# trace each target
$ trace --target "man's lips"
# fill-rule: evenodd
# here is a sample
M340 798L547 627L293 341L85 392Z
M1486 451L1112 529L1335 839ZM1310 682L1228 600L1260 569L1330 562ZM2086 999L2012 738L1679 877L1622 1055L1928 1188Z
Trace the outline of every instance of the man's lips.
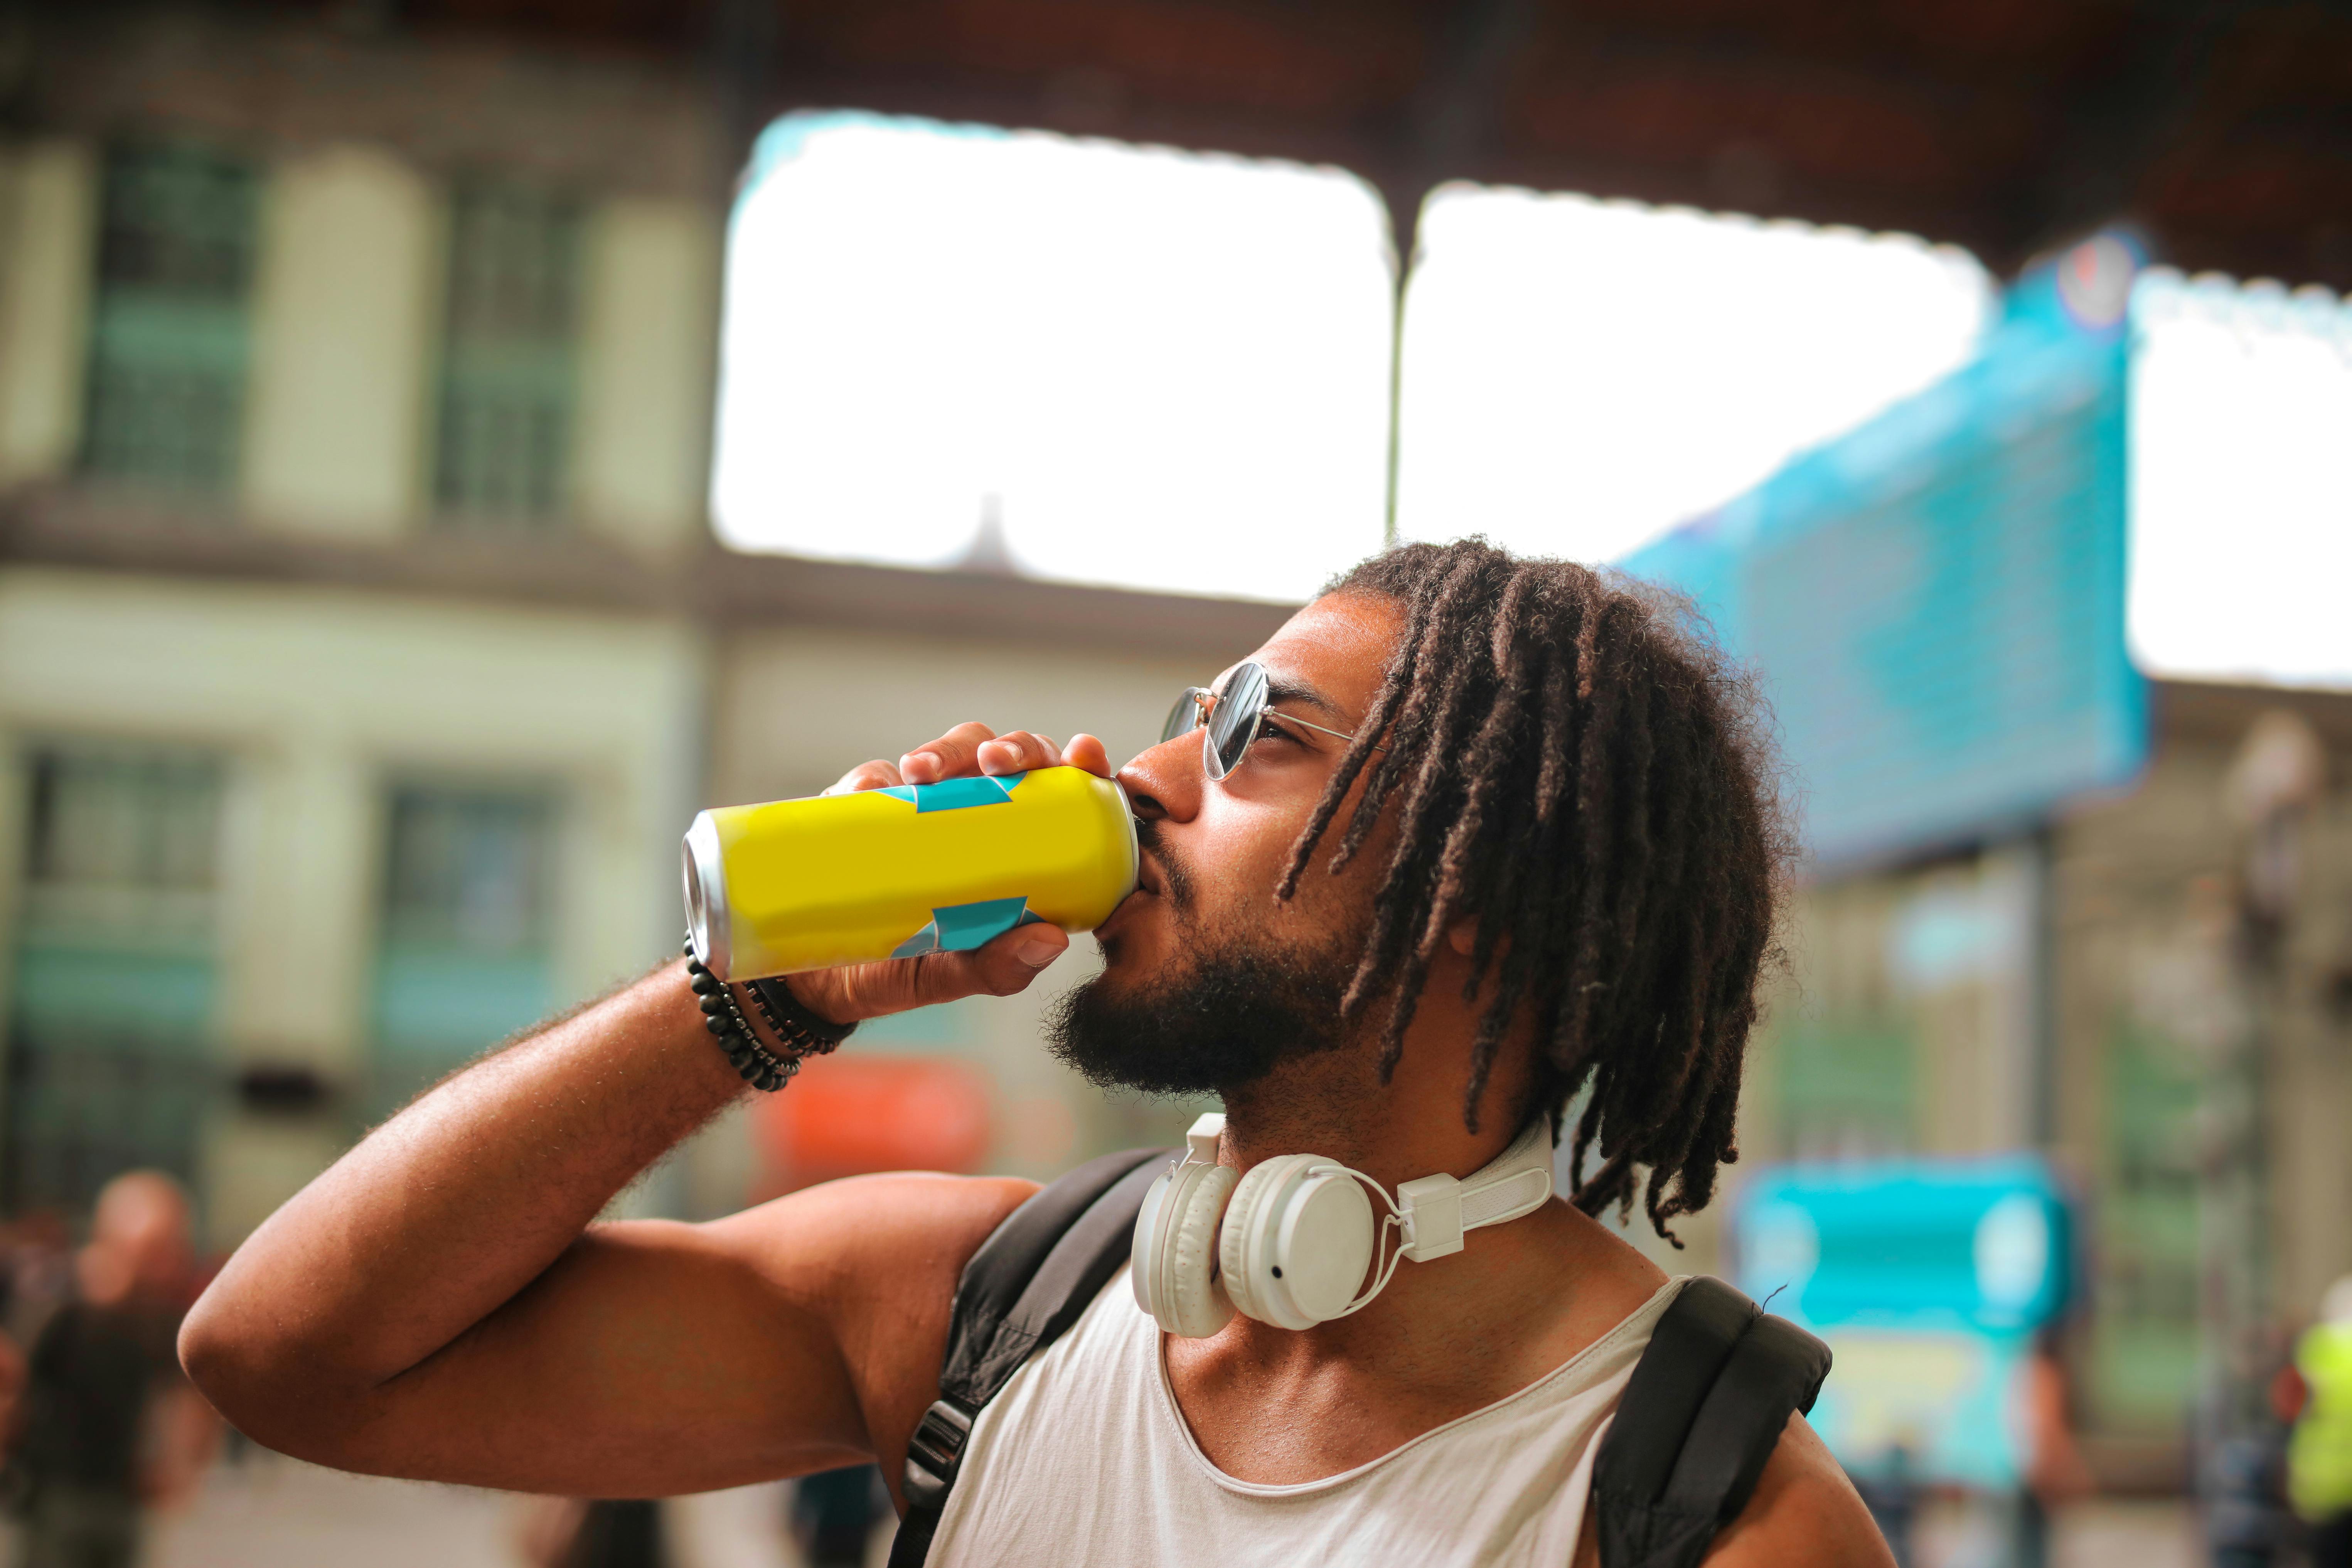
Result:
M1116 934L1113 930L1141 900L1147 898L1157 900L1165 896L1166 883L1163 873L1147 853L1139 856L1137 885L1096 931L1098 937L1108 937Z

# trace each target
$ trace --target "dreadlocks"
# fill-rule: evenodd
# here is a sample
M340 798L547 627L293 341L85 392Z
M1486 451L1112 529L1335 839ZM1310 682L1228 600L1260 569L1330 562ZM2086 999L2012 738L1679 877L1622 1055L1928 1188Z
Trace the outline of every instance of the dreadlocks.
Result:
M1331 858L1335 873L1362 848L1383 808L1395 804L1399 832L1374 898L1371 929L1341 1008L1352 1019L1383 994L1394 996L1382 1033L1381 1076L1393 1073L1434 951L1457 920L1476 917L1467 1001L1491 985L1475 1036L1464 1116L1471 1128L1501 1040L1524 1009L1535 1026L1539 1100L1557 1125L1572 1098L1591 1088L1570 1150L1576 1204L1589 1214L1633 1202L1639 1165L1651 1171L1643 1206L1658 1232L1711 1200L1718 1164L1736 1159L1733 1116L1788 852L1753 683L1686 627L1689 608L1664 593L1566 562L1520 559L1474 540L1395 548L1341 575L1326 592L1381 596L1402 605L1405 628L1369 712L1294 848L1276 896L1287 900L1360 773L1365 787ZM1585 1180L1585 1159L1596 1147L1601 1165Z

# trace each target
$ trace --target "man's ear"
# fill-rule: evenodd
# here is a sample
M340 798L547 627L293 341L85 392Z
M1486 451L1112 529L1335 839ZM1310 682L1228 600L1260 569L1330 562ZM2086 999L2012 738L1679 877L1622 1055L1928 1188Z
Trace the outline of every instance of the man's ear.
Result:
M1475 916L1466 916L1454 921L1447 928L1447 943L1457 954L1467 957L1474 952L1478 922Z

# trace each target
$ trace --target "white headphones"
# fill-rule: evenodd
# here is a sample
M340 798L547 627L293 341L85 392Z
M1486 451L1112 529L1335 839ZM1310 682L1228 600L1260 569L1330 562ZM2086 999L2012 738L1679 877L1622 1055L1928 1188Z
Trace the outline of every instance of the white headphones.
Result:
M1460 1252L1465 1231L1520 1217L1544 1205L1552 1192L1550 1142L1547 1119L1536 1117L1496 1160L1465 1181L1442 1173L1401 1184L1392 1201L1372 1178L1322 1156L1302 1153L1268 1158L1243 1175L1215 1161L1225 1118L1213 1112L1201 1117L1187 1133L1188 1152L1150 1186L1134 1232L1132 1281L1137 1302L1169 1333L1198 1339L1216 1334L1236 1311L1277 1327L1300 1331L1357 1311L1380 1294L1403 1258L1419 1262ZM1369 1288L1359 1289L1392 1228L1398 1242ZM1376 1221L1368 1189L1391 1211Z

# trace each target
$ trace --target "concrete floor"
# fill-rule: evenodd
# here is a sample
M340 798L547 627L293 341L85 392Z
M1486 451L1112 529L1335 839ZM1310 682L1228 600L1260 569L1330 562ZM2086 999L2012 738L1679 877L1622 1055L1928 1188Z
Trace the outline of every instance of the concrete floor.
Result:
M526 1517L537 1500L470 1489L355 1477L260 1452L215 1468L200 1497L187 1510L155 1521L143 1568L522 1568ZM785 1533L786 1488L780 1483L676 1500L663 1510L672 1568L802 1568L802 1558ZM887 1556L888 1533L882 1531L881 1551Z
M144 1568L522 1568L521 1541L529 1499L473 1489L353 1477L259 1452L239 1464L216 1467L199 1499L186 1511L155 1521ZM675 1568L802 1568L802 1559L784 1534L785 1489L771 1485L677 1500L666 1509L666 1529ZM2198 1562L2192 1516L2178 1502L2097 1501L2068 1510L2057 1521L2053 1568L2193 1568ZM1920 1521L1917 1568L2000 1568L1997 1537L1980 1518L1958 1508L1932 1509ZM868 1563L881 1568L890 1536L878 1530Z
M2194 1517L2182 1502L2101 1500L2074 1505L2062 1511L2053 1522L2050 1561L2053 1568L2197 1568L2200 1562ZM1991 1510L1944 1502L1930 1505L1922 1512L1915 1542L1915 1568L2006 1568L2006 1518Z

